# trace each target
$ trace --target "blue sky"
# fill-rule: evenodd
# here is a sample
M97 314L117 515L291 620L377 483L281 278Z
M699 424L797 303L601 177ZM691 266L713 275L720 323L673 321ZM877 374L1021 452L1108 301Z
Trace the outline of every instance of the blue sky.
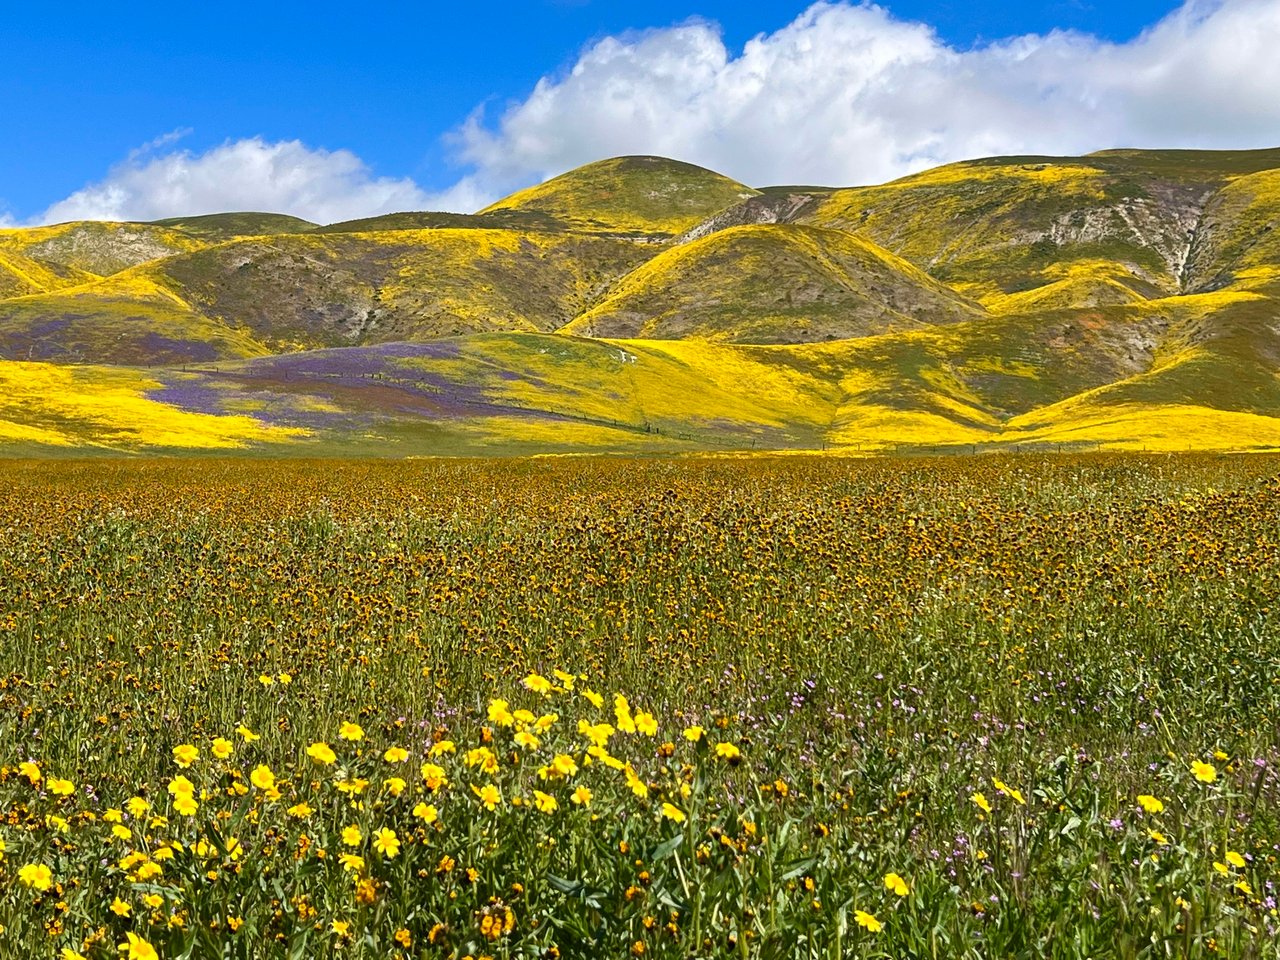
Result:
M669 55L693 59L709 50L706 36L679 32L694 17L717 25L730 61L753 36L776 36L805 12L807 3L679 0L626 4L601 0L527 0L521 3L378 3L332 5L270 0L253 4L21 4L7 10L0 28L0 132L9 148L0 152L0 210L24 221L89 184L110 183L113 167L176 153L198 158L221 145L249 140L267 145L296 141L310 150L350 151L364 166L338 175L334 183L397 182L376 196L463 206L591 156L593 130L534 129L531 95L540 78L549 77L566 125L594 91L563 82L584 54L615 37L632 54L624 81L600 65L586 73L615 99L633 97L621 127L654 98L670 97L653 65ZM1023 2L886 0L887 17L837 4L852 40L831 55L856 64L866 36L891 35L907 49L923 41L906 27L919 22L937 31L929 54L907 58L934 65L920 87L935 83L936 98L948 89L934 78L938 63L1008 37L1069 29L1096 37L1081 50L1059 43L1052 55L1105 58L1181 5L1173 0ZM682 140L656 135L654 149L684 147L696 162L729 161L731 175L807 179L809 175L879 176L1001 142L1001 134L976 131L970 118L961 138L950 137L963 121L948 118L945 131L905 137L887 158L859 169L812 161L832 131L817 124L797 131L814 144L769 162L748 162L749 141L733 143L727 131L690 130ZM872 106L865 97L882 99L887 80L850 108L845 123L883 109L897 127L897 106ZM633 137L600 135L601 156L616 147L642 149L647 145L638 130ZM479 133L459 141L458 128L481 105L486 109ZM703 73L676 79L681 91L705 82L720 89L728 80ZM1014 113L1045 93L1046 80L1038 74L1030 92L1010 108ZM557 151L535 143L558 137L579 146ZM1046 147L1076 143L1050 127ZM170 138L129 162L131 152L168 134ZM1227 0L1227 5L1276 6L1272 0ZM832 34L831 22L811 26L810 38ZM176 203L222 199L208 191ZM689 106L664 102L678 119ZM594 115L589 121L604 130L612 119ZM503 113L514 114L511 130L503 129ZM991 71L1009 71L1006 56ZM1207 11L1219 4L1190 0ZM1000 88L994 78L981 95Z

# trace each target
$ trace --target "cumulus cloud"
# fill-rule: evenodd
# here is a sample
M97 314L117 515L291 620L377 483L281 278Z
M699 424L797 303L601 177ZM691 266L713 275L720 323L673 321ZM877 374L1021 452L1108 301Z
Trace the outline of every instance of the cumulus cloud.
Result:
M411 180L373 176L366 164L351 151L312 149L298 141L268 142L258 137L228 142L200 154L184 151L157 153L184 134L179 130L135 151L100 181L87 186L48 208L36 221L50 223L82 219L109 220L149 220L226 211L266 211L290 214L323 223L406 210L434 209L436 199ZM469 201L464 189L442 199Z
M837 0L814 4L792 22L730 51L715 24L699 21L598 40L569 69L541 79L528 96L491 118L481 108L446 138L465 174L444 191L431 193L408 178L376 177L352 151L313 149L297 141L236 140L202 153L172 149L187 131L170 133L132 153L104 178L50 207L36 222L78 219L150 219L233 210L267 210L327 222L403 210L473 211L515 189L604 157L635 153L658 154L702 164L754 185L793 183L845 185L879 182L954 160L1001 154L1077 154L1110 147L1244 148L1280 145L1280 0L1192 0L1130 42L1118 44L1071 31L1013 37L963 50L947 45L928 24L900 20L882 5Z
M602 40L587 49L565 74L543 78L529 96L492 121L477 113L456 133L460 156L474 167L467 186L478 194L500 192L606 156L634 153L661 154L700 163L755 185L778 183L849 184L878 182L944 162L996 154L1076 154L1109 147L1261 147L1280 143L1280 0L1190 0L1130 43L1116 44L1071 31L1024 36L961 50L945 44L927 24L907 22L870 3L826 2L815 4L782 30L758 36L737 53L727 49L715 24L700 22Z

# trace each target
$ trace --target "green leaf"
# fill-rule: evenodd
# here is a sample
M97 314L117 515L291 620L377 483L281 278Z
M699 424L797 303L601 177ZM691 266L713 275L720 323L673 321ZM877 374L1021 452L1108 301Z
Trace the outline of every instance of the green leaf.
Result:
M669 839L656 847L651 856L651 861L656 862L663 860L674 853L682 844L684 840L684 835L681 831Z
M817 864L817 857L811 857L796 863L782 874L780 879L785 882L810 872Z
M584 887L583 881L577 880L571 880L548 873L547 879L551 886L560 892L571 895L578 895Z

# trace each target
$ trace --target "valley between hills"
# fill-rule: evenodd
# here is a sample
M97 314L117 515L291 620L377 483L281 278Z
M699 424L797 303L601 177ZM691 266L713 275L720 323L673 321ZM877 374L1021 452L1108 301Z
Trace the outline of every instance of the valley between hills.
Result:
M577 452L814 451L857 453L1007 449L1256 450L1280 445L1280 151L1109 151L1076 158L1007 157L952 164L875 187L748 186L697 166L655 157L623 157L594 163L508 197L473 215L407 212L326 226L272 213L225 213L147 223L84 222L0 230L0 455L231 451L272 454L409 456Z

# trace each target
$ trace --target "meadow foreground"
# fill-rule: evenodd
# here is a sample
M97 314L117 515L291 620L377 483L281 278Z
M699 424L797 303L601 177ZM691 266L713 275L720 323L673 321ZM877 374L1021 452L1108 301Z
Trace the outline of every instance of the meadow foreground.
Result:
M122 461L0 464L0 957L170 958L1077 957L1277 957L1276 861L1280 840L1280 457L1023 456L933 460L744 459L360 462Z

